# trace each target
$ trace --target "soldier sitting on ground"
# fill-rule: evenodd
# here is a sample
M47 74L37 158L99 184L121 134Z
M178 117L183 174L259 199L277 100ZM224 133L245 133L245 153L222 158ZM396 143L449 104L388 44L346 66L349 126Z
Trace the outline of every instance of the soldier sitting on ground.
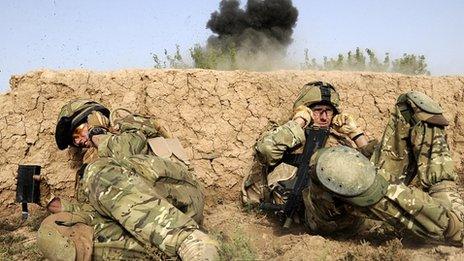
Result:
M255 163L255 168L244 180L242 187L242 201L248 205L257 205L270 202L281 206L285 204L296 177L296 168L282 160L285 155L295 155L302 152L305 142L305 129L311 126L329 129L328 137L322 146L329 147L344 145L356 148L370 156L377 140L370 140L357 126L352 116L345 113L340 113L340 100L338 92L331 84L324 82L311 82L304 86L294 104L294 114L291 120L280 126L276 126L263 134L257 142L255 148L258 159L264 166ZM306 210L315 213L305 223L315 230L323 230L328 232L352 228L360 225L362 221L358 217L354 217L344 209L332 202L337 200L322 191L313 191L310 195L306 195L309 191L305 190L307 204ZM305 208L301 207L293 219L300 220L305 216ZM323 207L314 206L313 201L325 206Z
M58 148L63 150L71 146L85 150L82 167L78 179L78 203L70 203L55 197L47 206L53 214L43 221L38 233L38 244L45 257L54 260L158 259L178 256L183 260L218 260L217 243L198 228L203 219L203 197L198 183L187 166L187 158L177 139L171 139L168 131L150 118L131 114L115 119L115 113L110 114L109 110L98 103L87 99L76 99L63 106L59 115L55 136Z
M462 246L464 205L457 191L456 181L457 179L446 138L444 127L448 124L439 105L423 93L417 92L409 92L399 96L380 143L376 147L366 144L357 150L344 146L318 149L310 160L307 187L301 192L304 203L300 207L300 214L311 231L322 234L355 230L365 217L381 220L389 223L398 229L406 228L422 238L454 245ZM327 102L327 91L323 91L321 83L317 82L305 86L295 104L295 111L293 119L287 123L263 135L256 144L256 152L261 162L271 170L278 170L285 155L300 147L305 143L304 128L308 125L319 124L319 113L316 106L310 102L315 99L306 99L302 104L314 112L299 107L302 97L309 97L313 96ZM245 203L253 203L270 201L274 204L285 204L287 189L285 184L292 184L294 169L287 167L281 169L290 173L286 177L282 174L273 176L274 172L264 173L264 179L246 177L241 195ZM331 127L340 133L345 134L356 141L362 134L352 117L338 114L331 120ZM373 154L370 161L364 157ZM272 197L265 197L268 192Z

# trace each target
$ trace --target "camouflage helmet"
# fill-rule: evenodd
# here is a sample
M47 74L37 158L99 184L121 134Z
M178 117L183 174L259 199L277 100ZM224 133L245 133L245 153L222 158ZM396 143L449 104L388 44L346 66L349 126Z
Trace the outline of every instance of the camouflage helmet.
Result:
M58 117L55 134L55 140L57 145L60 150L64 150L70 145L72 145L72 136L74 129L83 123L87 121L87 117L90 113L94 111L99 111L108 118L110 113L107 108L100 104L96 102L89 99L81 99L75 99L70 101L62 107Z
M85 224L86 220L82 220L80 216L66 212L58 212L60 213L53 214L44 219L37 232L37 246L47 260L90 260L93 248L93 228Z
M377 174L375 166L363 155L358 151L352 148L345 146L338 146L329 148L323 148L317 151L311 159L310 165L313 166L312 170L320 183L325 188L329 191L334 193L341 199L358 206L368 206L376 203L385 195L388 184L382 176Z
M339 95L334 86L326 82L319 81L316 81L305 84L300 92L298 97L294 103L294 109L301 105L304 105L308 107L315 104L324 103L331 105L334 107L336 113L339 113L340 100Z

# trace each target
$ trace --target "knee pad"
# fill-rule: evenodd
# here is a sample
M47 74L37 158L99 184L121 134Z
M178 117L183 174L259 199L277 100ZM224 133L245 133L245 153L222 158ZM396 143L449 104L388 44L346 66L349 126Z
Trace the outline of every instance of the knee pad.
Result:
M443 115L443 110L440 105L431 98L425 94L421 92L416 91L412 91L406 93L399 96L397 100L397 105L403 117L412 125L420 121L426 122L434 125L441 126L446 126L450 124Z
M37 240L38 247L46 258L53 261L56 260L68 260L72 261L91 260L93 245L93 230L91 227L81 223L77 223L71 226L58 225L59 222L73 223L73 214L66 212L62 212L48 216L42 223L38 231Z
M357 206L363 207L375 204L386 194L386 189L388 185L387 181L381 176L376 173L375 166L364 156L356 150L345 146L339 146L331 148L326 148L319 150L316 154L316 159L313 160L312 167L316 174L317 180L321 183L324 188L333 193L342 200Z

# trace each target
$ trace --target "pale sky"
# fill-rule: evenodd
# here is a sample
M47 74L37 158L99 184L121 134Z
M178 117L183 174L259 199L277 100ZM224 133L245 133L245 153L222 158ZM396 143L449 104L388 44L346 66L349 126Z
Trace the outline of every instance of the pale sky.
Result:
M171 1L141 0L128 1L116 0L108 1L82 0L78 1L64 0L1 0L0 8L0 91L9 90L8 80L12 74L22 74L35 69L46 68L55 70L81 68L100 71L105 71L126 68L152 68L154 64L150 53L163 54L163 50L174 51L175 45L179 43L184 56L188 57L188 49L197 43L203 44L211 33L205 26L210 17L210 13L218 9L219 0ZM293 36L294 40L288 51L289 57L297 62L303 62L304 49L308 48L311 54L320 60L322 56L332 57L341 52L345 53L358 47L374 49L382 58L385 52L389 52L394 59L406 52L426 55L432 75L464 75L464 1L455 0L443 1L424 0L420 1L395 0L387 1L357 0L322 1L294 0L294 4L299 11L298 22Z

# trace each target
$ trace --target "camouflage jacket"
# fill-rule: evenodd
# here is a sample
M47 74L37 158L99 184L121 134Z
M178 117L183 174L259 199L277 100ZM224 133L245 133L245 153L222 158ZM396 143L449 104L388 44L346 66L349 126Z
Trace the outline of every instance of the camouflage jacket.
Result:
M285 190L280 183L293 179L296 172L296 168L285 163L280 163L285 153L301 153L305 140L305 136L303 128L294 121L291 120L286 123L275 127L268 131L263 133L256 143L255 148L256 154L259 164L254 164L251 171L244 179L242 185L242 201L246 204L250 204L254 205L267 198L268 190L272 192L274 197L274 201L279 204L283 203L284 199L281 192L273 193L277 190L281 189ZM327 147L339 145L343 145L351 147L357 146L346 136L340 134L331 128L330 133L325 145ZM358 148L362 153L368 156L373 153L374 147L377 141L373 140L367 145L362 148Z
M299 152L302 148L305 142L305 138L304 129L295 122L291 120L284 124L264 133L255 145L255 149L260 162L268 166L275 166L282 158L285 152ZM343 145L356 148L356 144L346 136L338 133L330 127L330 134L325 146L328 147L339 145ZM369 157L373 152L376 141L373 140L367 145L362 148L358 148L361 152Z
M94 228L97 242L95 246L120 247L121 242L130 242L135 241L140 242L149 253L153 252L152 248L159 249L170 256L174 256L179 243L183 241L188 234L182 231L196 229L203 219L203 196L200 189L200 185L185 164L181 164L173 160L157 156L150 148L150 139L159 136L170 136L156 130L155 126L148 126L147 122L138 122L132 116L129 123L120 121L114 131L98 135L98 147L89 149L86 153L84 161L87 163L78 187L79 204L69 204L65 209L78 215L86 217L86 223ZM123 245L124 250L131 249L133 246ZM144 229L147 225L151 229ZM170 224L167 228L166 223Z

